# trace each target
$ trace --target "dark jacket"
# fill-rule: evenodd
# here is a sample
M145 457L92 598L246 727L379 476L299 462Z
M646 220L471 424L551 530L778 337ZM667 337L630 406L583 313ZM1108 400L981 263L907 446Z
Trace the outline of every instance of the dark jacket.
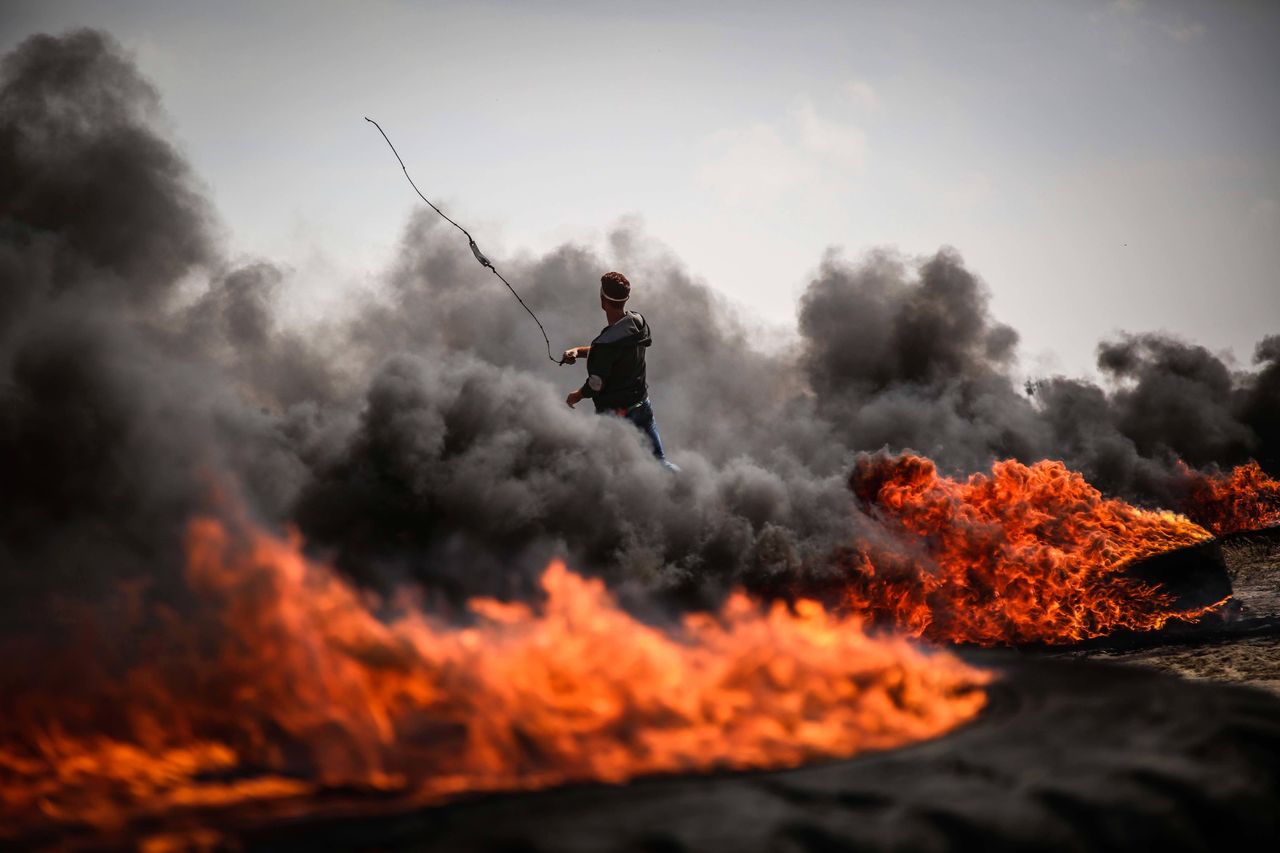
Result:
M588 381L580 388L583 397L592 399L597 412L628 408L642 402L647 396L645 349L651 345L650 330L643 316L636 312L627 311L619 321L607 327L592 341L587 361Z

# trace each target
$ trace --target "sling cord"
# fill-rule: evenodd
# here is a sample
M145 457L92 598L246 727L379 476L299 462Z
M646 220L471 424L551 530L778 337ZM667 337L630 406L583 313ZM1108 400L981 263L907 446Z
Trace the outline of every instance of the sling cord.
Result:
M470 248L479 263L488 269L502 281L537 324L544 338L548 357L553 363L564 364L564 359L557 359L552 355L549 338L542 323L514 288L482 253L469 232L446 214L423 195L411 178L403 161L388 136L378 123L371 118L365 117L365 120L373 124L379 131L397 158L407 179L419 197L444 219L463 233L468 239Z

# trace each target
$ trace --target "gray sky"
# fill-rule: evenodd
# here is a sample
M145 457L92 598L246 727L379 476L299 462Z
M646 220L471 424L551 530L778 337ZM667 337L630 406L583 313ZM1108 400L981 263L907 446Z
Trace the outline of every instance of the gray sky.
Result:
M387 128L423 192L470 228L491 257L578 240L603 247L606 232L621 221L635 222L748 314L780 327L793 326L796 299L829 246L852 258L879 244L921 254L952 244L992 289L996 316L1020 330L1026 370L1088 373L1098 339L1119 330L1167 330L1249 360L1253 344L1280 322L1280 2L1147 2L579 3L147 3L8 2L0 42L6 51L30 33L92 24L115 33L162 92L174 134L207 184L235 253L289 263L297 286L324 298L371 279L388 261L415 198L365 114Z

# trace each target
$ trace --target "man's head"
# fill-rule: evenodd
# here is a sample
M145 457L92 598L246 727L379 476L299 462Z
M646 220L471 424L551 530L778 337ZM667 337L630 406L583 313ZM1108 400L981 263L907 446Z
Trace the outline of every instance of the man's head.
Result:
M600 291L601 307L607 312L621 312L624 308L630 293L631 286L629 280L621 273L615 271L604 274L601 278L601 287Z

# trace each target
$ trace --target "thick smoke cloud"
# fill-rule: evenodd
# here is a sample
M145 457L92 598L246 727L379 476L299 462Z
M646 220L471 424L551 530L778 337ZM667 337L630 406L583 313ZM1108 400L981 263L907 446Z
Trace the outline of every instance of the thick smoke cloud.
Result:
M852 457L817 413L793 365L754 348L751 335L705 286L691 280L672 258L636 249L632 233L615 233L608 258L574 246L506 265L526 300L564 344L589 342L602 323L596 292L601 269L623 268L645 291L634 300L657 332L649 359L652 395L662 431L686 473L675 478L653 462L639 433L622 423L565 407L562 397L584 379L580 368L559 367L538 356L542 341L535 326L513 309L511 297L459 247L456 235L430 214L410 223L386 302L368 307L352 324L352 352L361 352L373 375L354 430L338 453L319 461L298 502L297 518L311 540L332 545L346 570L369 579L394 563L414 577L462 591L528 582L531 573L513 571L516 565L540 570L550 553L562 553L583 570L604 572L621 588L716 594L731 584L766 583L812 563L852 534L852 502L842 484L842 471Z
M991 318L985 286L965 268L957 252L945 248L917 266L890 252L877 252L856 266L845 265L828 256L800 302L799 325L805 344L803 368L823 414L838 426L842 438L853 449L913 447L952 469L975 469L995 458L1035 456L1047 450L1047 436L1036 413L1015 387L1009 376L1018 334Z
M39 36L26 41L0 65L0 347L0 498L7 510L0 517L0 591L6 628L18 630L29 621L48 625L46 606L54 599L95 599L120 593L139 577L158 592L173 592L185 520L207 501L216 475L241 476L248 485L270 483L276 506L284 507L302 470L281 418L267 416L235 389L234 375L213 358L213 339L185 333L201 321L174 305L179 284L186 276L203 275L214 281L208 300L231 288L238 274L222 272L211 216L182 157L152 129L159 97L106 36L83 30L60 38Z
M583 380L581 367L558 367L541 356L542 338L510 296L429 211L412 218L382 292L312 336L284 328L273 305L284 275L268 261L232 265L190 167L153 127L159 98L108 36L85 31L30 39L3 61L0 98L0 450L6 473L0 480L0 592L7 629L47 626L59 600L92 600L105 612L130 610L123 588L178 601L183 527L192 515L234 499L270 526L298 525L311 547L375 589L412 579L451 598L478 592L523 595L550 555L565 555L576 569L605 576L634 603L654 591L701 603L737 583L777 591L826 568L825 556L860 535L876 535L843 484L857 452L915 448L954 472L981 468L997 457L1062 458L1111 492L1152 501L1176 495L1177 457L1195 466L1230 465L1253 456L1275 472L1280 431L1280 336L1259 344L1255 369L1235 369L1204 349L1153 334L1126 338L1100 347L1106 386L1055 376L1025 388L1014 379L1017 334L991 316L985 287L950 248L922 260L881 251L853 264L827 256L800 304L797 347L773 355L710 289L632 228L620 228L602 252L575 246L501 262L560 347L588 342L602 323L595 292L601 271L622 268L635 284L634 303L655 329L649 373L659 424L683 475L673 477L650 458L638 433L623 422L565 408L562 397Z
M315 547L370 584L381 587L411 577L448 592L520 592L552 553L566 554L582 570L605 573L625 589L717 592L732 583L791 572L850 535L849 506L832 443L801 416L812 406L794 392L789 368L761 354L708 290L659 257L639 276L652 278L649 314L666 342L654 359L654 377L680 373L654 396L689 476L675 479L652 462L634 429L562 406L563 393L581 382L580 372L536 362L537 334L496 285L430 218L412 221L386 295L322 336L328 350L279 326L272 307L282 274L267 262L230 266L217 242L215 226L186 164L151 126L159 98L107 36L81 32L31 39L5 61L0 113L7 191L2 230L5 285L2 445L12 475L6 478L3 567L4 598L38 623L55 599L95 599L139 577L154 594L176 595L184 523L230 488L268 525L298 523ZM600 325L593 284L604 266L640 266L628 234L619 233L609 261L572 246L511 265L532 304L564 334L586 341Z
M182 365L160 358L165 335L150 324L178 277L213 258L207 211L180 156L147 126L158 99L155 92L100 34L81 32L61 39L34 37L4 60L0 113L0 289L3 311L0 315L0 453L6 472L0 481L4 573L8 603L29 602L36 589L106 586L127 565L172 563L172 541L153 532L178 529L191 506L189 436L207 433L206 421L196 406L163 404L187 378Z
M676 478L653 461L638 432L623 422L570 412L544 383L516 371L500 369L467 355L434 357L402 356L386 361L372 380L359 424L339 454L321 466L299 501L298 520L316 541L337 543L342 564L357 574L400 561L417 576L462 592L473 592L486 575L512 585L526 583L553 552L567 554L575 565L603 569L623 590L690 589L731 581L757 582L798 567L850 533L848 502L838 478L814 476L791 482L742 456L718 467L696 452L682 453L685 475Z
M960 473L985 468L995 459L1061 459L1107 492L1141 502L1176 506L1187 484L1182 463L1201 469L1229 467L1255 459L1273 473L1280 467L1280 336L1270 336L1256 346L1254 371L1236 369L1203 347L1161 334L1128 335L1098 346L1098 367L1107 381L1105 388L1087 380L1053 377L1019 386L1011 370L1017 334L990 315L986 290L953 250L947 249L914 264L891 252L876 252L854 266L828 256L801 300L799 324L805 347L802 365L819 410L850 451L915 449L931 457L945 470Z
M1280 348L1274 335L1259 343L1255 352L1256 371L1237 370L1203 347L1158 334L1130 335L1098 347L1098 367L1114 383L1110 394L1089 383L1057 377L1032 386L1041 406L1041 416L1053 427L1051 447L1103 489L1134 498L1176 506L1185 479L1179 460L1195 468L1226 468L1255 459L1273 474L1280 469L1280 406Z

